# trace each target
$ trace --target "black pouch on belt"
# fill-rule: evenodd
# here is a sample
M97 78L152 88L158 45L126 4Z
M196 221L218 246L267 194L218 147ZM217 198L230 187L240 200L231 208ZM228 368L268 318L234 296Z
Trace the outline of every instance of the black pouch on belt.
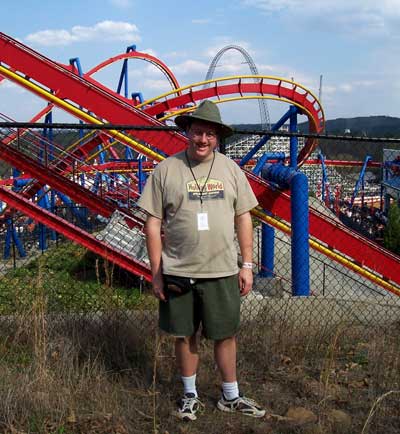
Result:
M191 288L190 279L185 277L176 276L168 275L164 274L163 276L165 289L169 292L177 294L182 294L188 292Z

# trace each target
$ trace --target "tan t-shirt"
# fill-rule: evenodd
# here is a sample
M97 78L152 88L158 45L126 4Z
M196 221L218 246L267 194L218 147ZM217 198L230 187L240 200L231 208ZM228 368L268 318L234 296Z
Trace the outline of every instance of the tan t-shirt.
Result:
M164 236L162 254L163 273L184 277L209 278L230 276L238 272L237 261L237 253L234 243L234 216L243 214L259 204L244 174L236 163L216 151L213 165L211 159L205 162L190 161L197 183L192 175L184 151L165 160L158 165L148 180L138 204L149 214L163 220ZM201 190L210 171L209 177L203 191L201 204L198 185Z

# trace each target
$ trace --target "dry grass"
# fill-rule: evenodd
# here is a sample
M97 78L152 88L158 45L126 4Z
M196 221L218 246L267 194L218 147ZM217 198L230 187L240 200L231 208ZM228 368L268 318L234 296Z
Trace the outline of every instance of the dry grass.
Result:
M204 340L200 341L201 365L198 374L198 390L207 408L195 423L180 423L169 414L182 390L175 369L172 339L158 333L154 313L141 310L130 312L118 310L111 304L107 314L71 314L63 316L46 314L46 298L42 289L45 277L39 265L35 296L32 306L13 317L2 317L0 325L0 433L102 434L151 433L155 434L204 433L254 434L267 433L335 433L392 434L400 432L400 340L397 323L391 328L374 330L349 326L344 322L334 327L297 326L284 317L263 317L243 323L239 339L238 371L242 391L265 405L270 411L265 419L259 420L218 412L214 406L220 392L220 383L214 362L212 344ZM303 407L312 411L318 418L313 423L302 424L284 417L290 407ZM342 410L350 416L350 423L345 423L332 417L333 411Z

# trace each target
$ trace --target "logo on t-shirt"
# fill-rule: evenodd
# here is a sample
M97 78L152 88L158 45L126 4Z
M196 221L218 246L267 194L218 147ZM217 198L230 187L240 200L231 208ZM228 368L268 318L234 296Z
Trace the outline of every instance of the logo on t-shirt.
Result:
M206 185L204 185L206 181L206 177L202 177L194 181L187 182L186 186L189 200L200 200L200 193L202 190L202 199L205 200L216 199L220 199L224 198L224 185L222 181L215 179L208 179Z

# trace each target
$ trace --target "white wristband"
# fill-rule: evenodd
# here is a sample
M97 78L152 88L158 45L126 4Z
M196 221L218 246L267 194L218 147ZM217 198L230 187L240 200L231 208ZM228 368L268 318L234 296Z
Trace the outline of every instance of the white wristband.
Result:
M249 262L243 262L242 264L242 268L247 269L253 269L253 263Z

